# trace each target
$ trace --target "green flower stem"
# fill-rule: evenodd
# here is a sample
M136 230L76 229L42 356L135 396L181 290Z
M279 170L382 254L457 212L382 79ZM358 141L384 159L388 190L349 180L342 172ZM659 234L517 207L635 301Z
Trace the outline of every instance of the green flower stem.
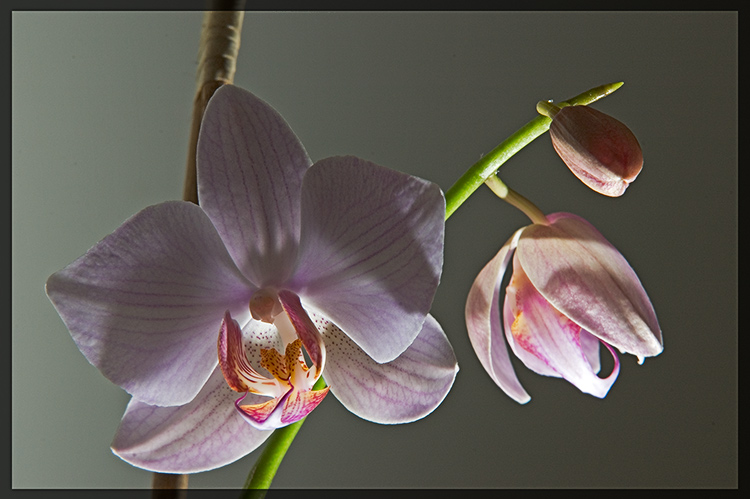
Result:
M546 116L553 119L556 114L560 111L560 107L548 101L539 101L536 106L537 112L541 115Z
M446 221L466 199L510 158L528 144L548 130L551 122L549 117L540 115L530 121L467 170L445 194L446 202ZM610 94L622 86L623 82L617 82L596 87L558 104L558 107L569 105L587 105Z
M261 455L258 459L247 478L244 488L249 490L242 497L245 499L261 499L265 494L265 490L269 489L272 481L284 456L302 425L305 419L305 418L287 426L274 430L267 443ZM260 492L251 492L255 490Z
M470 168L446 193L446 220L450 217L457 208L505 162L529 143L549 129L551 119L545 116L538 116L525 125ZM274 430L263 451L248 476L244 486L247 490L242 499L262 499L269 488L285 454L306 418L293 424ZM587 105L617 90L623 83L619 82L596 87L557 105L561 107L567 105ZM524 205L523 198L504 186L498 177L496 182L492 180L488 184L493 190L505 188L510 197ZM325 383L321 377L314 387L315 390L325 388ZM531 217L536 216L532 208L524 212ZM504 199L511 202L507 194ZM528 206L534 206L528 201Z
M490 189L499 197L521 211L528 216L533 223L547 225L548 221L544 213L539 208L526 198L510 188L494 173L485 182Z

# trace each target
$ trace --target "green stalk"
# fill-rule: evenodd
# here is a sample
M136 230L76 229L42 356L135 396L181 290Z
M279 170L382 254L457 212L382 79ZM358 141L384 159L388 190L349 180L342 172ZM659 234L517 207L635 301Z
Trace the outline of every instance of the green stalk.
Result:
M445 193L446 203L446 220L454 213L456 209L506 161L529 143L549 129L551 119L545 116L538 116L525 125L476 163ZM242 499L262 499L269 488L285 454L306 418L295 423L275 430L248 476L244 486L246 490ZM597 87L558 104L558 107L569 105L587 105L617 90L624 83L618 82ZM322 376L312 389L317 390L326 387Z
M246 489L266 489L270 488L271 483L285 454L302 425L305 418L289 425L275 430L269 439L260 457L251 471L246 481L245 486ZM243 497L253 497L247 494Z
M510 158L528 144L548 130L552 120L548 117L540 115L531 120L467 170L445 194L446 202L446 221L463 202ZM623 82L617 82L596 87L556 105L560 107L568 105L587 105L610 94L622 86Z
M507 186L495 173L487 179L486 184L497 196L518 209L528 216L532 223L546 225L549 223L544 213L539 208L526 198Z
M304 418L292 424L275 430L267 442L265 447L248 476L244 485L244 489L249 489L243 494L242 499L262 499L265 495L265 490L269 489L272 481L287 451L306 418ZM325 382L321 376L313 387L313 391L325 388Z

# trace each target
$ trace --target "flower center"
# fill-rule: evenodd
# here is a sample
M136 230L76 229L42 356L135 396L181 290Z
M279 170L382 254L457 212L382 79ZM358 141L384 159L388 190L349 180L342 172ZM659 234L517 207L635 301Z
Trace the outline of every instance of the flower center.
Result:
M281 385L286 385L291 388L304 386L304 382L309 369L302 354L302 346L301 341L297 339L287 345L283 355L273 348L261 350L261 366L265 368Z
M257 429L272 429L297 421L312 411L328 392L328 388L312 391L313 386L321 375L325 361L325 348L322 337L302 305L297 294L284 290L279 292L263 289L255 293L248 304L254 320L264 322L275 326L285 347L283 354L274 348L262 349L260 365L271 374L270 378L259 373L251 366L245 351L242 332L237 322L226 312L219 335L218 344L219 365L229 388L244 395L234 403L241 415ZM272 397L268 402L250 405L238 405L250 393ZM308 366L303 353L303 346L310 359L312 365ZM252 320L248 327L253 328Z

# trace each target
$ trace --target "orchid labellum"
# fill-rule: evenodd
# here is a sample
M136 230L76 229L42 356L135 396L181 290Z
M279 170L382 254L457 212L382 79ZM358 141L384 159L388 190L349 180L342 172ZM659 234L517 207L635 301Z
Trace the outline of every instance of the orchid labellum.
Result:
M111 448L130 464L154 471L184 473L207 470L233 462L258 447L274 429L302 419L330 392L357 416L380 423L400 423L417 420L433 411L451 388L457 369L455 355L439 324L428 314L442 271L445 199L435 184L351 156L326 158L313 164L298 139L280 115L260 98L227 84L216 91L206 109L199 136L197 163L199 206L183 201L164 202L139 212L77 260L48 279L46 291L83 355L106 376L132 395ZM329 387L312 389L322 375Z
M528 369L543 375L565 378L582 391L601 398L607 394L619 372L619 361L612 347L637 356L641 362L645 357L658 355L663 349L660 328L652 305L636 274L621 254L587 221L569 213L556 213L546 217L548 224L536 223L518 230L478 275L469 293L466 305L466 323L472 345L482 365L498 386L519 403L527 403L531 398L521 385L513 369L505 342ZM614 370L605 378L599 377L600 363L599 348L601 342L614 356ZM512 257L513 271L500 315L501 282Z

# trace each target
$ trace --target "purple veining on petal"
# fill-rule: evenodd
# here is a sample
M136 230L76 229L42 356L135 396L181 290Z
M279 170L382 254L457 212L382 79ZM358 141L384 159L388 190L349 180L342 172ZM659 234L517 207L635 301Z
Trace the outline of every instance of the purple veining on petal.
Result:
M214 336L224 310L242 310L253 290L230 258L213 226L200 208L188 202L169 202L147 208L127 220L121 227L98 243L83 256L64 269L52 275L47 282L47 293L83 355L108 378L145 402L172 405L188 402L199 390L216 364Z
M445 202L441 192L434 184L352 157L336 157L316 162L305 176L302 193L302 230L299 262L289 287L302 298L303 303L323 312L372 357L380 362L390 361L400 354L415 338L430 307L441 274ZM378 324L390 324L393 333L386 336L380 334Z
M394 424L413 421L425 416L434 410L446 396L452 385L458 369L454 353L445 335L436 320L428 315L421 332L409 348L393 361L383 364L377 363L366 354L335 325L321 316L314 315L313 319L325 338L328 355L327 366L323 374L333 393L350 411L365 419L380 423Z
M165 473L200 472L230 463L256 448L268 435L249 426L235 406L236 395L216 367L220 355L226 371L241 365L260 384L270 375L285 395L270 402L266 424L277 427L305 417L329 390L309 391L323 368L326 346L306 312L326 310L346 332L336 329L328 338L342 355L329 374L347 379L338 393L355 413L372 420L390 423L412 421L429 413L441 402L452 385L458 367L450 344L436 321L427 315L441 274L445 201L437 185L351 157L326 159L313 167L302 145L280 115L261 99L228 84L215 92L205 112L198 143L198 188L201 207L185 202L162 203L137 214L75 262L49 278L46 290L81 351L104 375L133 394L112 449L130 464ZM280 314L258 314L251 301L261 287L280 297L291 324L276 323ZM231 333L216 340L223 316L232 323ZM241 398L254 407L269 400L249 393ZM309 370L301 351L301 341L317 368ZM302 252L298 252L304 224L308 226ZM273 325L252 319L269 317ZM288 343L286 332L300 337ZM248 387L234 382L235 390Z
M543 296L565 315L599 338L625 352L641 356L652 356L662 352L661 333L653 307L636 274L621 254L590 224L581 218L571 214L560 213L547 216L551 222L550 226L533 225L528 228L519 242L520 261L530 280Z
M616 379L619 371L619 361L614 353L615 361L615 370L606 378L597 377L598 367L594 370L581 341L581 334L586 334L585 330L555 309L534 287L518 264L517 253L514 262L514 275L508 287L504 309L507 339L516 356L530 369L542 375L564 378L582 391L601 398L605 396Z
M272 433L255 430L239 416L232 402L237 395L227 387L220 372L216 369L200 392L190 404L176 407L159 407L149 405L135 399L131 400L112 444L113 452L130 464L153 471L168 473L189 473L213 469L235 461L258 447Z
M224 85L217 90L207 107L198 143L198 182L200 203L214 223L239 267L257 286L278 285L287 278L293 264L299 239L299 198L303 174L311 163L301 144L284 120L273 108L250 93L230 85Z

